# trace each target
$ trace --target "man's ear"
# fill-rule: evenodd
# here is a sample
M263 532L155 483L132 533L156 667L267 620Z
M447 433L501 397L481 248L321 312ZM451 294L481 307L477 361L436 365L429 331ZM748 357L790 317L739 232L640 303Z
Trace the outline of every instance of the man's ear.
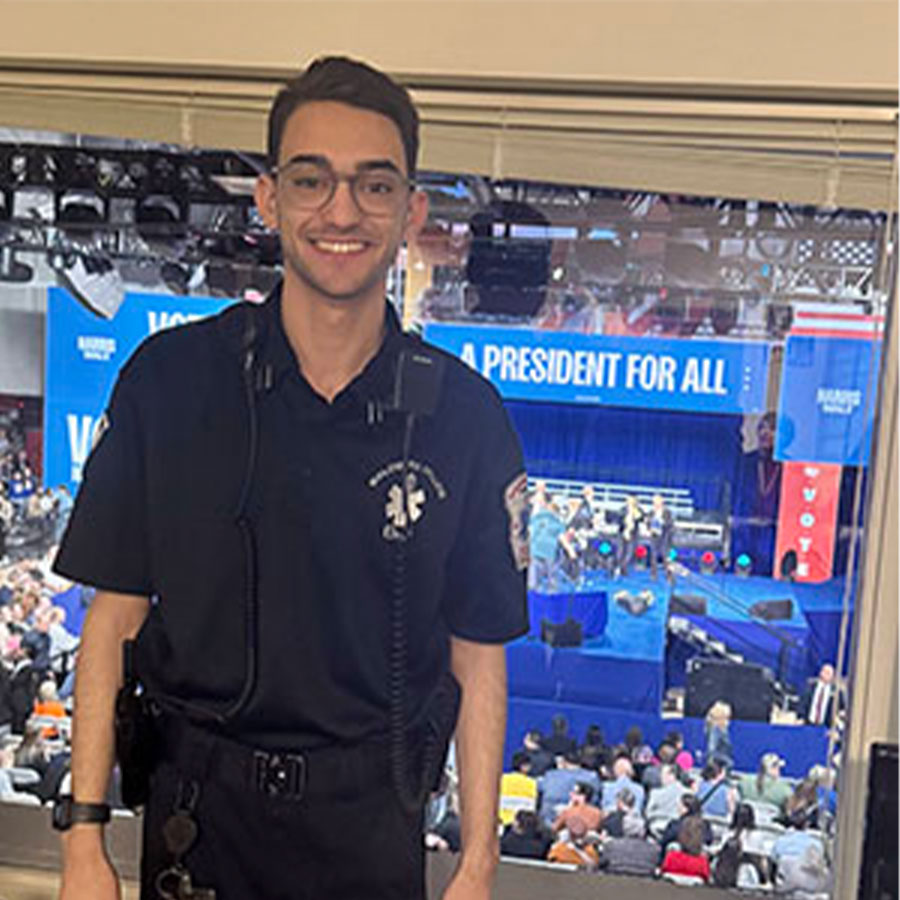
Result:
M254 189L254 197L257 209L266 227L276 231L278 227L278 221L276 199L276 184L274 179L269 173L263 173L258 176Z
M417 189L411 192L409 203L409 209L407 222L405 230L405 237L407 240L414 239L422 229L427 221L429 204L427 195L422 191Z

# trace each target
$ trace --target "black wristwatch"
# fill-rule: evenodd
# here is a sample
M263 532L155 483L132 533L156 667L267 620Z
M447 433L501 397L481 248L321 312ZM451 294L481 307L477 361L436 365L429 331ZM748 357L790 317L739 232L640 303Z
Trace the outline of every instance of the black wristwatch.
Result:
M52 824L54 829L61 831L68 831L74 824L85 823L106 823L110 820L111 814L109 805L105 803L83 803L75 802L71 795L63 795L56 800L52 812Z

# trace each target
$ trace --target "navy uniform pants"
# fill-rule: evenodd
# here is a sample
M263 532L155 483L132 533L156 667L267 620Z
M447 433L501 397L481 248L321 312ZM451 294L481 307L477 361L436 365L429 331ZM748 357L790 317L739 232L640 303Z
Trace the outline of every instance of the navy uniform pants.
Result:
M163 826L176 808L187 808L198 825L198 838L183 860L195 888L214 888L216 900L425 900L422 812L402 809L389 776L389 759L385 743L340 750L314 751L298 759L262 754L218 737L210 742L180 741L165 756L152 775L150 797L145 808L140 900L160 900L155 880L173 861L163 839Z

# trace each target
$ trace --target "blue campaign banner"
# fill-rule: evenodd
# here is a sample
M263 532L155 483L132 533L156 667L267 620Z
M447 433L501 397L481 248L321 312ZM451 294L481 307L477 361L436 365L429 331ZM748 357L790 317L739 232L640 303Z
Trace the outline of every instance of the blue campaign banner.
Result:
M456 355L491 381L505 398L551 402L726 413L762 412L764 408L770 347L765 343L591 335L494 327L468 326L430 323L424 327L424 339Z
M780 392L774 454L778 460L830 463L865 467L869 461L881 352L881 340L789 335L786 343Z
M91 311L65 289L54 287L48 290L45 354L44 458L45 485L66 484L74 492L80 482L82 469L91 448L93 432L106 405L118 372L138 345L151 334L214 314L235 301L230 299L189 297L128 292L114 319L109 320Z

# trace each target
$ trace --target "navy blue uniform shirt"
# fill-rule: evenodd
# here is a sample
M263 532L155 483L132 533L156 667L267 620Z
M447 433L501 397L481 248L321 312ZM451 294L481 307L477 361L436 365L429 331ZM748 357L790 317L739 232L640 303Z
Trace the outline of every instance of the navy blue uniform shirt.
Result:
M365 369L329 404L303 378L282 328L278 292L257 310L256 371L263 373L251 391L258 424L258 450L243 509L252 545L252 572L235 515L246 480L249 433L241 338L245 310L234 307L211 319L160 333L146 341L122 370L108 410L109 425L91 455L55 568L64 575L102 589L153 596L151 611L137 641L137 665L148 689L220 711L231 705L245 684L246 598L252 588L258 611L257 676L254 692L228 728L247 743L272 748L301 748L324 743L357 741L387 731L392 571L398 526L413 530L406 546L410 715L415 719L448 664L450 634L478 642L504 642L526 633L527 500L520 445L496 391L467 365L431 347L446 363L435 413L417 419L410 451L408 505L400 485L404 415L387 412L373 421L370 411L392 395L398 351L418 340L403 334L388 306L384 344Z

